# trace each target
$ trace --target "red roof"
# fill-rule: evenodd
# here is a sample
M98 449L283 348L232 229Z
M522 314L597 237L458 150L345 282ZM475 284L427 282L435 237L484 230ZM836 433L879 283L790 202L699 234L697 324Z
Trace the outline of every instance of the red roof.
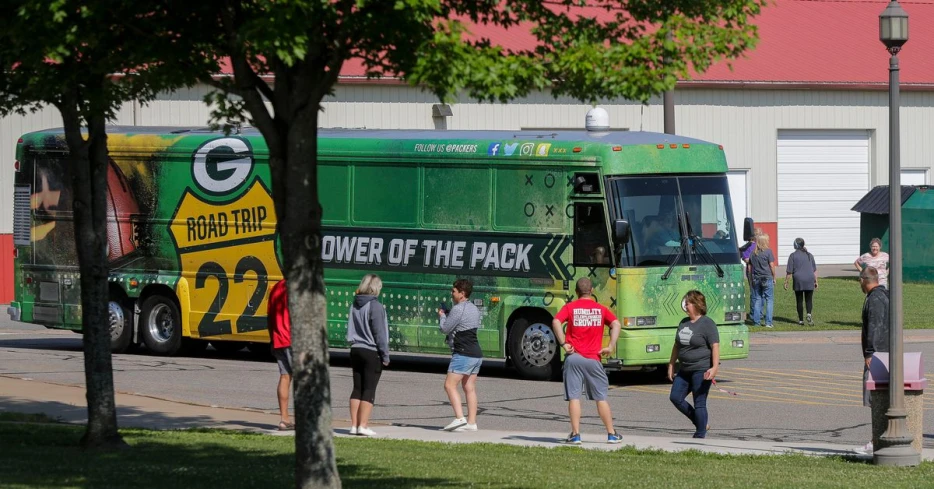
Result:
M734 84L753 85L824 85L847 86L854 88L885 87L888 82L888 54L878 37L878 17L889 0L772 0L753 21L759 28L759 41L756 47L730 63L732 71L726 61L716 63L705 73L694 78L688 85ZM934 39L934 0L904 0L899 2L909 14L910 38L899 55L902 85L934 88L934 58L927 53ZM487 25L478 25L471 28L474 37L487 37L496 45L514 48L531 47L535 41L531 34L516 30L508 31ZM342 82L365 78L365 71L360 60L348 60L341 71Z
M743 57L732 62L733 71L724 63L715 64L705 74L695 77L699 81L735 82L888 85L889 55L879 40L879 15L889 2L885 0L773 0L754 21L759 26L759 44ZM934 85L934 59L927 53L934 43L934 0L906 0L899 2L909 15L909 39L899 55L900 67L901 84Z

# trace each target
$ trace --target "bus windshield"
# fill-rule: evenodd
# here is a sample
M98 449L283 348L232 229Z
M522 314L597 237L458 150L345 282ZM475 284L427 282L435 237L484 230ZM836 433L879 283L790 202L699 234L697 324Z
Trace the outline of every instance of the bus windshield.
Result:
M733 218L727 180L724 175L711 176L672 176L611 178L609 183L610 207L614 219L626 219L631 225L630 241L616 252L621 266L665 266L675 260L675 264L707 264L710 258L719 265L739 263ZM688 249L681 252L682 237L688 237Z

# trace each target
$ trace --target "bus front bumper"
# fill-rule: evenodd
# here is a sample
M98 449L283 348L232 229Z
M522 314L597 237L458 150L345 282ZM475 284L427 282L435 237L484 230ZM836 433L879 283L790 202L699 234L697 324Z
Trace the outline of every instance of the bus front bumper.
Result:
M667 364L670 358L677 328L643 329L622 329L617 346L617 361L620 369L623 366L639 366ZM718 330L720 338L720 360L726 360L747 358L749 353L749 337L748 328L742 324L718 325Z

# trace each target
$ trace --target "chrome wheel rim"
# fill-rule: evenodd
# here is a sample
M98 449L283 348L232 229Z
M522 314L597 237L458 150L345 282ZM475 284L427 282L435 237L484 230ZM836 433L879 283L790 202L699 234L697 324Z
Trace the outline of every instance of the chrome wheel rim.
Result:
M541 323L536 323L527 327L523 333L521 345L522 356L526 362L535 367L542 367L548 365L554 357L557 347L557 343L555 335L550 327Z
M126 326L123 308L116 302L110 301L108 305L109 327L110 336L112 340L116 340L121 337Z
M151 337L160 342L167 342L172 338L176 325L172 312L168 305L164 304L158 304L151 310L147 320L147 326Z

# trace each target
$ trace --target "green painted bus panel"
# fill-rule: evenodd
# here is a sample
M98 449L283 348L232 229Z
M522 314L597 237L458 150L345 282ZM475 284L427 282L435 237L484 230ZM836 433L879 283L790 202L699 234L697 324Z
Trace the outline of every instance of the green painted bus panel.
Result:
M645 346L626 339L638 334L667 338L669 351L674 328L683 316L679 300L687 290L697 288L707 295L712 319L748 344L746 327L723 321L725 311L743 311L742 271L738 261L722 264L727 275L719 279L710 265L679 266L663 281L664 266L617 268L590 260L589 252L575 258L574 206L583 202L595 203L607 213L605 178L626 175L724 174L727 169L722 150L708 143L658 147L669 135L606 135L638 142L617 144L588 133L576 133L582 139L486 132L467 138L463 132L321 131L319 138L319 196L323 209L322 248L327 299L328 340L333 347L346 347L346 326L354 292L363 273L379 273L385 284L380 298L389 316L391 349L401 351L444 353L450 351L438 329L437 304L450 304L450 284L465 275L476 284L472 299L481 310L480 344L487 357L505 357L509 322L518 317L548 317L574 298L574 282L583 276L593 279L595 298L624 318L655 317L657 326L627 326L619 345L620 356L627 365L656 361L645 354ZM188 334L200 338L269 341L264 327L267 296L272 283L281 278L281 251L276 232L266 145L257 133L230 136L195 132L168 134L146 129L110 133L112 204L116 217L109 226L121 246L111 257L111 281L133 298L152 285L177 289ZM17 281L17 299L26 322L34 320L39 281L61 281L67 273L75 283L63 296L61 320L42 322L51 327L74 328L64 318L80 316L72 233L68 229L68 210L63 207L45 214L34 212L33 246L21 246L16 276L30 275L32 285ZM38 175L52 175L61 182L69 182L61 132L48 131L25 135L16 155L24 163L16 184L46 185ZM595 173L599 184L595 194L575 195L571 180L577 172ZM716 218L704 204L704 224ZM748 355L747 351L724 351L724 357ZM23 158L26 148L39 158ZM22 257L40 257L28 264Z
M607 158L604 162L603 170L605 174L635 175L640 174L682 174L705 173L725 173L728 169L724 153L717 145L707 144L691 144L688 148L684 148L680 145L674 149L665 143L662 149L651 145L623 146L616 157Z
M712 318L719 324L725 324L724 317L727 312L745 312L744 282L742 265L723 265L724 276L720 279L712 265L682 266L675 267L667 280L662 278L666 269L654 268L620 268L616 270L616 277L619 282L619 317L629 317L652 316L656 317L656 325L666 327L677 326L685 316L681 302L685 294L691 290L698 290L705 294L708 308L707 315Z
M565 172L554 168L536 168L531 166L526 168L511 169L501 168L495 170L494 225L495 230L535 232L564 232L567 227L567 218L565 214L569 189L566 184Z
M350 166L320 165L318 169L318 181L319 201L329 203L322 208L323 215L322 220L322 225L350 225L350 212L351 208L350 201L351 189Z
M357 164L353 171L353 189L366 189L366 191L352 193L353 202L352 207L354 225L367 225L379 227L393 226L414 227L418 222L418 205L420 192L418 191L419 169L413 166L374 166Z
M477 167L455 168L429 166L424 168L423 218L424 228L435 229L468 230L491 230L491 208L493 204L491 184L491 172L489 168Z

